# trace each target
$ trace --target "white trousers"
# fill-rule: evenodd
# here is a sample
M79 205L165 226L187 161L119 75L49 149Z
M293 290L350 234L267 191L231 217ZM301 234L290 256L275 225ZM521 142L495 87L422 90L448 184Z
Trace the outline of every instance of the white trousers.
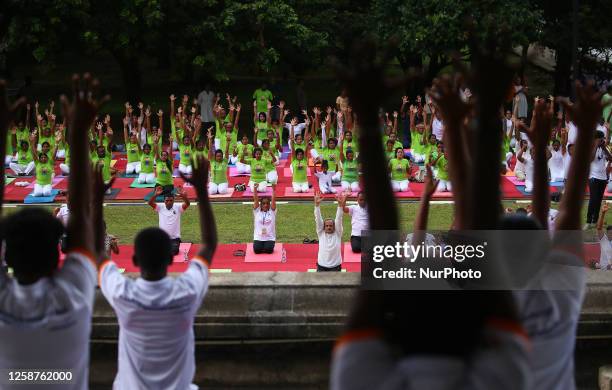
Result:
M60 149L62 150L57 150L56 154L56 158L61 159L65 158L66 151L64 150L66 149Z
M127 163L126 170L126 174L139 174L141 170L141 163L139 162L134 162L130 163Z
M309 186L307 182L302 183L292 182L293 192L298 193L304 193L308 192L309 188Z
M336 189L327 183L323 183L319 182L319 186L320 190L323 194L330 194L338 192L336 190Z
M391 181L393 191L396 192L404 192L408 190L409 186L409 180L402 180L400 181L394 180Z
M271 184L276 184L278 180L278 175L276 169L266 174L266 181Z
M253 192L254 193L256 189L257 191L258 192L265 192L267 189L267 182L265 181L258 183L252 182L254 181L249 181L248 185L249 185L251 192Z
M22 174L29 175L34 171L35 167L35 163L33 161L25 165L24 165L16 163L10 163L9 167L15 174L16 175Z
M179 172L180 172L186 175L191 175L192 173L192 167L191 165L187 165L179 164L178 168Z
M155 183L155 174L153 173L144 173L140 172L138 178L138 183L143 184L150 184Z
M212 194L226 194L228 191L228 183L224 183L216 184L212 182L209 182L209 193Z
M420 154L415 154L417 153L412 152L412 161L416 163L419 163L424 162L425 158L425 156Z
M70 173L70 166L64 163L60 163L62 164L59 164L60 169L63 175L68 176Z
M243 174L250 174L251 172L251 166L247 164L244 164L239 161L237 161L236 164L236 168L238 173Z
M50 196L51 194L52 186L51 184L45 185L40 185L36 183L34 186L34 190L33 195L35 197Z
M359 182L355 182L341 181L341 186L344 192L345 191L350 190L353 192L359 192L360 188L359 186Z
M442 192L450 192L451 190L451 182L448 180L442 180L440 179L437 187L437 191Z

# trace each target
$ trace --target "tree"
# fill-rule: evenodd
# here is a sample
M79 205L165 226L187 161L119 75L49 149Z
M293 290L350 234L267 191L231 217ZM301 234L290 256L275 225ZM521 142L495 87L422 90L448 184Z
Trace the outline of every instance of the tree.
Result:
M404 72L413 67L422 72L425 84L429 84L434 77L445 67L450 64L449 53L460 52L469 59L467 28L471 23L473 32L482 40L497 39L508 47L527 44L533 40L538 27L539 11L532 8L528 0L488 0L484 1L472 0L459 1L452 0L374 0L372 4L371 22L374 33L384 42L395 38L398 43L395 55ZM411 86L413 94L422 91L423 84L419 83Z

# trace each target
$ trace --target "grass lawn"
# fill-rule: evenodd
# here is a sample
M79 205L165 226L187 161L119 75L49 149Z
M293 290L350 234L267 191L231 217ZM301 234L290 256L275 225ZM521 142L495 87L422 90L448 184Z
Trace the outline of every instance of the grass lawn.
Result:
M147 206L140 205L130 206L106 206L104 211L109 233L116 235L122 244L131 244L138 231L145 227L158 225L157 214ZM289 243L301 243L305 237L316 238L313 210L313 206L310 202L302 204L278 204L277 225L277 241ZM221 243L241 243L251 241L253 232L253 219L251 213L252 206L245 204L215 204L213 206ZM429 229L436 230L448 229L451 223L453 204L435 204L430 208ZM192 206L183 214L181 231L183 241L190 242L199 242L200 238L199 234L197 206ZM410 230L418 208L418 203L399 203L401 230ZM322 204L323 217L335 217L336 205L329 202ZM350 237L350 219L347 214L344 219L344 240L348 241ZM504 207L523 207L526 205L513 202L504 202ZM594 230L585 235L585 239L594 240ZM14 212L18 208L8 208L7 213ZM584 216L586 212L586 206L583 211Z

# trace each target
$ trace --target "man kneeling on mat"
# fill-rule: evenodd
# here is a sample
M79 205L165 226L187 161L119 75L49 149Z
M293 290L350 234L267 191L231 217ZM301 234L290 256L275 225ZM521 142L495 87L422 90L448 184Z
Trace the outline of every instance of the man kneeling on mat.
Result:
M159 228L166 232L170 236L173 256L178 254L181 242L180 234L181 218L181 214L190 206L190 202L185 190L181 188L177 188L177 194L183 201L183 203L175 204L175 198L171 191L164 194L164 204L156 203L156 198L163 193L163 188L159 185L155 190L155 194L150 198L148 204L159 214Z

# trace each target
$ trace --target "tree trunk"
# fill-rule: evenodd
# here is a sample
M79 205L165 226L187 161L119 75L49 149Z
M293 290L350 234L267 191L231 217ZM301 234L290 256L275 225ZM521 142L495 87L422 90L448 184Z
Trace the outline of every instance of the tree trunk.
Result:
M125 96L127 100L133 104L136 104L141 101L142 87L142 76L140 68L140 61L136 58L117 57L121 71L125 90Z
M571 96L571 65L572 55L570 50L566 48L556 47L556 64L554 72L554 96Z
M527 44L522 46L521 55L521 59L519 73L520 78L523 84L525 80L524 75L525 77L525 72L528 60L528 52L529 44Z

